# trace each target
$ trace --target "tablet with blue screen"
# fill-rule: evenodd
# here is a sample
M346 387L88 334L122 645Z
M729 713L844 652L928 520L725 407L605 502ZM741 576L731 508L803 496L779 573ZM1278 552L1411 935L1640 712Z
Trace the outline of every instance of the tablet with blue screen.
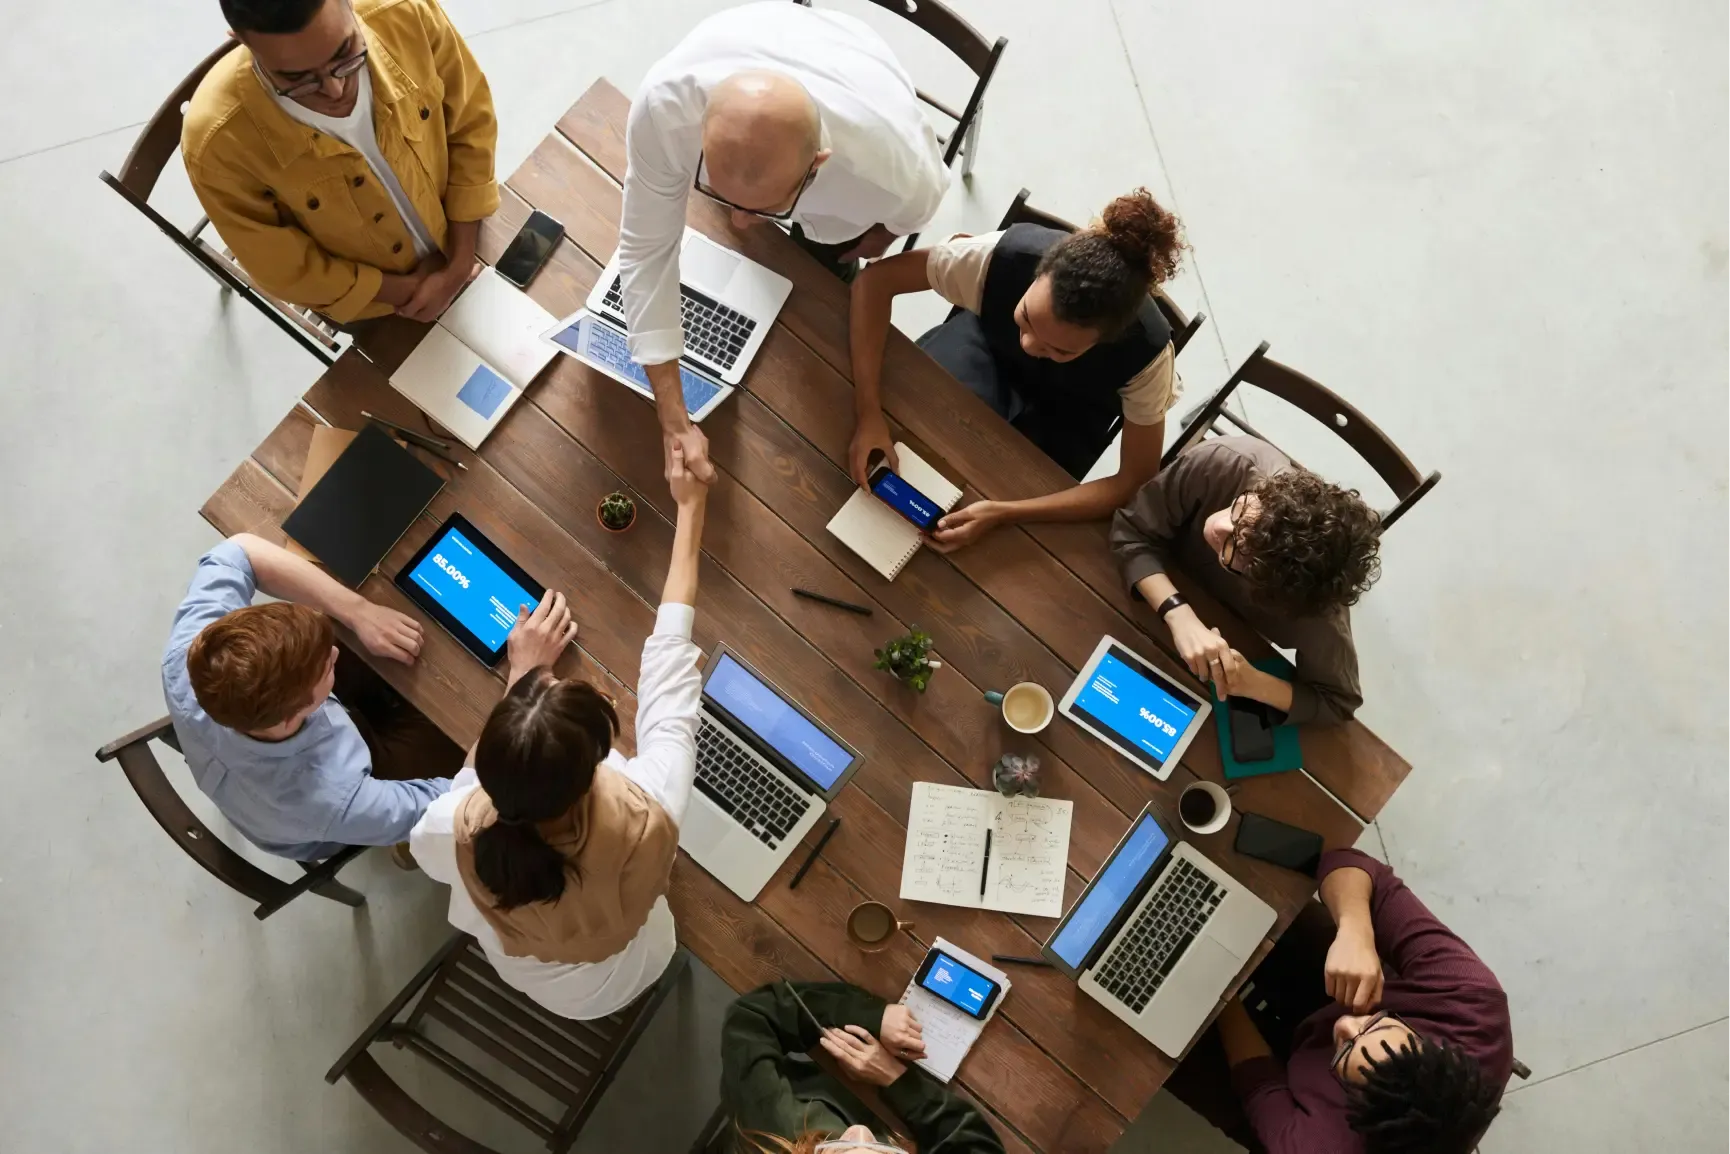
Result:
M1060 703L1059 711L1125 755L1160 781L1169 777L1186 747L1203 726L1212 711L1209 703L1107 634L1101 641Z
M505 655L506 642L522 605L536 606L546 590L460 515L454 513L398 573L394 583L486 666L496 667Z

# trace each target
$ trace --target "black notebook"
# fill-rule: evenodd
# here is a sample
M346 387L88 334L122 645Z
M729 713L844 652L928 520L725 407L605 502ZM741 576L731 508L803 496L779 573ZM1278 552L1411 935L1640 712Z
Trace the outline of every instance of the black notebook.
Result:
M444 480L378 427L370 424L361 431L283 522L283 531L319 559L333 576L352 589L360 585L443 487Z

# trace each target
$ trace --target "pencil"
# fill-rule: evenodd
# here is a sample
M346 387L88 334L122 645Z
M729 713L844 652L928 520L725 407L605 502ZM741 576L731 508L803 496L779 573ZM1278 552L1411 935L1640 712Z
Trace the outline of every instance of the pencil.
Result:
M995 962L1050 967L1052 963L1043 958L1001 954L993 954L990 959Z
M434 450L450 450L453 446L451 442L433 437L401 425L363 410L361 414L363 418L388 428L402 435L406 439L423 447Z
M868 607L830 597L813 591L797 587L791 587L791 592L796 596L822 603L858 614L866 616L874 616L874 611Z
M789 883L789 889L796 888L814 863L818 856L837 829L841 822L840 817L834 817Z

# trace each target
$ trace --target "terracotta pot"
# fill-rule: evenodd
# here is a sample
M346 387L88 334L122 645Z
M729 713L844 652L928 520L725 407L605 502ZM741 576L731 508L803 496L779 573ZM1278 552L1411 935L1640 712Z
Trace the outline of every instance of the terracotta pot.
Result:
M601 503L598 501L595 511L597 522L605 531L612 533L623 533L627 531L634 525L637 513L634 505L631 518L624 526L616 528L608 524L606 520L601 516Z

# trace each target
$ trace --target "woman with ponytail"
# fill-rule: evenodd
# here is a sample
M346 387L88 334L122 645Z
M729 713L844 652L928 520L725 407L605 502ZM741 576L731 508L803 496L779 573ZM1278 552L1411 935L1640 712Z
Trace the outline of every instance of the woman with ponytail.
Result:
M850 453L850 472L864 486L874 455L896 456L879 397L882 360L894 296L930 289L957 307L953 315L918 341L933 358L1080 482L1110 443L1113 425L1122 417L1122 451L1116 474L1040 497L1012 502L980 501L946 515L927 539L942 552L970 543L1000 523L1106 519L1159 470L1166 412L1175 399L1170 327L1150 294L1175 274L1185 247L1180 222L1143 188L1108 203L1099 221L1073 234L1024 222L983 236L964 236L872 264L852 283L851 352L856 398L856 426Z
M603 1017L627 1006L661 975L676 949L674 922L665 897L695 774L695 734L701 694L700 652L690 639L707 486L689 472L676 448L668 482L678 508L672 556L654 631L644 645L638 686L636 756L627 759L613 748L620 724L612 699L586 680L560 677L553 669L578 632L563 595L550 592L537 608L523 607L507 642L508 682L452 790L431 804L409 838L413 856L427 874L451 887L449 921L478 939L501 978L556 1013L579 1020Z

